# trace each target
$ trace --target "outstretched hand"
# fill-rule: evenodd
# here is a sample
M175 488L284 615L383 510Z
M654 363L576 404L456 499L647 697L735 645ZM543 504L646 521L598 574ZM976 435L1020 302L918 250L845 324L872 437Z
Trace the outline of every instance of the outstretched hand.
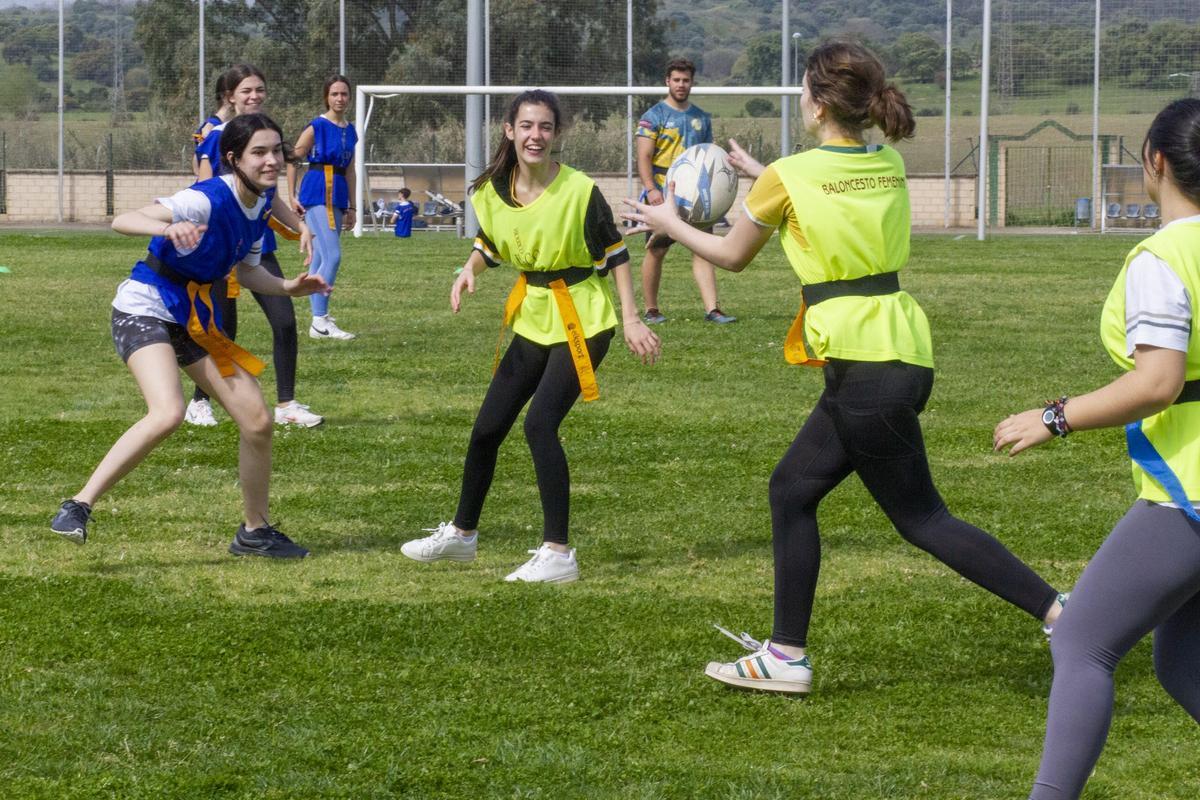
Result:
M638 317L623 324L623 332L626 343L632 353L641 358L643 364L654 364L661 353L661 339Z
M729 147L729 160L730 164L750 177L755 178L759 177L765 169L764 165L742 148L733 138L728 139Z
M675 201L674 182L670 182L666 187L664 201L660 204L643 203L627 198L622 201L631 210L620 213L621 218L632 222L636 225L626 232L632 234L648 232L658 234L666 233L669 226L680 219Z
M1001 451L1007 447L1009 456L1014 456L1025 450L1049 441L1053 436L1042 420L1044 409L1032 409L1008 417L1000 422L994 430L994 451Z
M463 267L461 272L453 283L450 295L450 302L454 314L460 311L464 287L469 294L475 293L475 278L474 271L469 263Z
M292 279L285 279L282 284L286 294L292 297L301 297L319 293L328 297L333 288L319 275L304 272Z

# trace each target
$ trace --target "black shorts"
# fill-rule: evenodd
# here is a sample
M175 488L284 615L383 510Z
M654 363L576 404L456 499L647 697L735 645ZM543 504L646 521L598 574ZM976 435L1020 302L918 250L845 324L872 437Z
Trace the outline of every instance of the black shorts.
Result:
M649 232L645 233L647 249L652 249L658 251L665 251L674 243L673 239L665 234L661 234L654 238L654 244L649 243L653 234ZM698 229L704 232L711 233L714 226L711 225Z
M166 343L173 347L178 365L182 368L197 362L209 354L188 335L184 326L172 321L168 322L154 317L127 314L114 308L112 315L112 335L117 354L126 364L133 353L151 344Z

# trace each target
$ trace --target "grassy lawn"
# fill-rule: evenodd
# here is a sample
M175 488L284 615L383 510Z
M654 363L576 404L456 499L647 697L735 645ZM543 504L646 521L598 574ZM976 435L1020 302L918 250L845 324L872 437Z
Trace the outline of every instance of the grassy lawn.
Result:
M599 372L601 401L576 407L561 431L573 467L573 535L584 579L568 586L512 586L501 580L540 540L540 515L531 462L518 428L506 444L483 520L478 562L422 565L400 556L399 544L454 513L466 437L486 387L508 271L488 273L460 316L447 309L451 273L467 252L462 242L441 234L349 239L333 310L356 342L301 342L298 398L328 418L324 427L276 435L273 511L278 526L314 552L300 564L237 560L224 553L239 520L235 427L180 430L98 504L90 542L79 549L48 532L49 517L143 408L131 378L111 349L108 302L144 243L111 234L3 233L0 282L0 449L6 469L0 499L0 798L464 798L1025 798L1040 750L1052 664L1038 624L902 542L853 477L822 505L824 563L811 639L815 692L805 701L730 691L703 677L704 663L740 655L709 623L769 636L772 576L766 479L821 390L819 373L785 366L780 348L798 299L797 284L774 243L744 275L721 277L722 305L742 320L726 328L704 325L684 254L672 250L664 287L663 362L645 368L616 344ZM1082 433L1011 461L990 451L990 430L1005 414L1106 382L1116 370L1098 344L1099 308L1131 239L917 237L904 280L932 321L940 375L924 423L934 474L953 511L995 534L1055 584L1068 588L1133 497L1120 433ZM1200 769L1195 724L1158 688L1144 641L1119 669L1116 720L1088 798L1193 798ZM249 297L242 304L241 341L259 355L270 355L267 324Z

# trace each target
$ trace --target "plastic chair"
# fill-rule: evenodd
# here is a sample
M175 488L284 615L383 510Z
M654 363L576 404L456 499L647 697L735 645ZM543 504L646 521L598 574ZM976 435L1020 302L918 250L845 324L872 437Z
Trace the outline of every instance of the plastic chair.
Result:
M1143 218L1149 220L1158 220L1160 216L1159 207L1153 203L1147 203L1143 209Z
M1110 220L1119 219L1121 216L1122 207L1120 203L1116 202L1113 202L1106 205L1106 217Z
M1074 213L1074 222L1076 226L1082 223L1090 223L1092 215L1091 210L1091 198L1082 197L1076 199Z
M1124 217L1127 219L1137 219L1141 218L1141 205L1136 203L1126 204L1124 211Z

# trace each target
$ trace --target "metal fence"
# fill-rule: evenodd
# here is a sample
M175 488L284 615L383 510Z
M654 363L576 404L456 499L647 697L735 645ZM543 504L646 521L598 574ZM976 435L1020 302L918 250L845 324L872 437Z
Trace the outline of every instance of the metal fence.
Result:
M825 36L858 36L875 49L905 91L919 119L916 138L898 145L912 174L973 175L983 167L990 175L980 190L988 226L1078 224L1079 198L1088 199L1087 225L1103 225L1108 196L1102 165L1136 163L1148 121L1172 96L1200 96L1200 0L951 0L938 4L901 0L486 0L79 0L59 7L0 5L0 173L43 169L105 173L189 170L192 131L212 107L215 77L233 62L253 62L268 76L268 110L292 137L322 109L321 86L327 75L343 70L356 84L466 84L468 5L481 2L486 19L483 43L486 82L496 85L647 85L662 81L662 64L673 54L691 57L705 85L777 85L798 83L806 53ZM462 163L466 132L461 97L400 97L378 106L368 160L377 163ZM763 157L813 145L779 96L705 98L718 137L733 136ZM589 171L626 171L630 111L623 97L568 99L572 130L564 158ZM490 137L503 99L489 99L486 112ZM634 116L654 98L634 99Z

